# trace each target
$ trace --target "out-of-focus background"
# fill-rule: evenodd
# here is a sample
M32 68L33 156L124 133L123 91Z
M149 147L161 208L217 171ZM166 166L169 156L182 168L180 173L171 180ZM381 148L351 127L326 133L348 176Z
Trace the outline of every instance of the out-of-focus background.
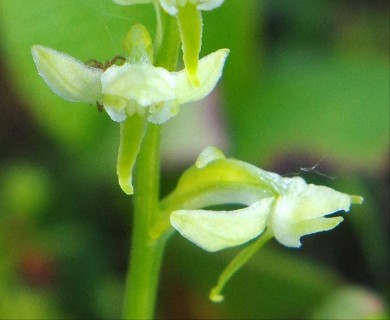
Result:
M204 41L202 56L223 47L232 49L223 78L215 93L195 106L184 106L181 113L164 128L162 193L166 194L173 189L181 172L193 162L202 148L210 144L220 147L229 155L285 175L300 175L310 182L326 185L347 193L365 196L364 206L352 206L352 213L345 214L345 221L334 231L304 237L301 249L287 249L273 241L259 252L227 285L225 303L215 305L208 300L209 289L214 285L220 272L240 249L231 249L215 254L207 253L175 234L169 242L162 271L157 314L157 318L186 319L363 319L388 317L389 279L389 201L389 2L384 0L226 0L223 6L211 12L204 12ZM84 62L93 58L104 62L121 53L121 41L132 23L145 23L154 34L154 14L152 5L125 7L115 5L109 0L0 0L0 318L65 318L114 319L120 316L130 237L132 202L118 187L115 171L119 126L94 107L63 101L49 90L37 73L30 52L31 45L40 44L71 54Z

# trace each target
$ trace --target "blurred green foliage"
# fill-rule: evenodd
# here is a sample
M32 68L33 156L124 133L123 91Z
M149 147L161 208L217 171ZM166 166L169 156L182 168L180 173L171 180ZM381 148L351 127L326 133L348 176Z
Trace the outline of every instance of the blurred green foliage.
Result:
M362 207L353 207L345 222L336 230L304 239L302 249L292 251L272 243L265 247L226 287L226 302L217 305L208 301L208 290L214 285L219 273L238 250L234 249L215 254L206 253L176 235L170 241L165 259L157 313L159 318L266 318L281 319L335 317L385 318L389 293L388 222L389 74L388 50L389 40L387 1L285 0L227 0L221 8L204 14L204 43L202 55L223 47L232 49L217 99L223 107L220 121L225 124L230 142L230 155L284 174L300 173L313 182L321 183L348 193L364 195L366 201ZM131 199L122 194L116 182L115 167L119 133L118 126L93 107L65 102L51 92L37 74L30 52L31 45L39 44L54 48L86 61L92 58L105 61L121 53L121 40L132 23L144 23L154 34L154 13L151 5L124 7L115 5L109 0L0 0L0 52L1 56L0 123L0 318L117 318L120 314L131 222ZM174 186L181 169L171 167L164 173L162 189L165 194ZM187 153L196 137L190 136L183 154ZM177 131L169 137L186 135ZM314 167L308 173L299 169Z

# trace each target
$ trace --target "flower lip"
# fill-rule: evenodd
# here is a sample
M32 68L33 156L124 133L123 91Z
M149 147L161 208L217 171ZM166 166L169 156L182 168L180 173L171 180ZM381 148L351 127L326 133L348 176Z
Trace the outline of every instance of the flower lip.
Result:
M353 197L324 186L317 186L312 184L308 184L300 177L282 178L288 186L285 191L280 195L270 218L270 227L273 231L275 238L284 245L291 247L300 247L301 244L300 239L302 236L323 231L327 231L332 229L342 222L343 218L338 216L330 217L325 217L331 214L341 211L349 211L350 206L353 201Z

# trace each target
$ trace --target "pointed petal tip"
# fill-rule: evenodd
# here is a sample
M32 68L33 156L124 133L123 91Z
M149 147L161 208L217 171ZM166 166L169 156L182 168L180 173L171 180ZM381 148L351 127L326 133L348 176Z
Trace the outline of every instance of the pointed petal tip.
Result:
M119 181L120 186L124 193L128 195L132 195L134 192L133 187L131 183L130 184L128 183Z
M212 289L209 295L209 299L213 302L216 303L220 303L224 301L224 296L214 291L217 291L214 289Z
M34 61L38 68L40 60L41 59L45 58L44 57L44 55L52 54L57 51L54 51L56 50L40 45L33 45L31 48L31 52Z
M113 0L113 2L119 5L127 5L144 4L153 2L153 0Z
M208 1L204 1L197 5L198 10L205 10L209 11L214 9L220 6L221 6L224 1L225 0L210 0Z
M187 68L184 70L175 73L178 86L177 87L177 100L179 104L182 104L202 99L208 95L215 87L221 76L226 59L230 51L229 49L220 49L202 58L199 62L197 76L199 79L200 84L197 88L191 81L190 75L192 71Z
M362 204L364 200L364 198L360 196L354 195L352 195L351 198L351 203L354 204Z
M42 47L43 48L41 45L33 45L31 48L31 52L34 57Z
M223 48L216 51L222 53L225 55L226 58L230 53L230 49L228 48Z
M132 176L133 170L145 132L145 122L143 117L133 116L128 118L120 124L120 143L118 152L117 167L117 172L120 188L128 195L134 194L133 193Z
M51 49L41 45L35 44L37 45L32 45L31 50L32 52L36 52L40 50L53 50Z
M205 167L210 163L220 159L224 159L225 157L224 153L219 149L215 147L211 146L208 146L201 152L195 164L196 167L200 169Z
M276 240L285 246L293 248L298 248L302 246L301 238L305 236L317 233L331 230L338 226L340 223L344 221L344 218L340 216L335 217L327 218L320 217L320 218L310 220L304 223L299 224L294 226L284 233L276 232L275 235Z

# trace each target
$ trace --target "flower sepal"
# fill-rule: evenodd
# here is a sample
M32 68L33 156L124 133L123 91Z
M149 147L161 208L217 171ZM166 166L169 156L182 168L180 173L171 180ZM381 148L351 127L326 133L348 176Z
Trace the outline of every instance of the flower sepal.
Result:
M94 104L100 99L102 88L100 79L103 73L101 69L91 67L65 53L60 52L40 45L34 45L31 50L33 58L38 70L39 74L50 88L58 95L64 99L74 102L81 102L89 104Z

